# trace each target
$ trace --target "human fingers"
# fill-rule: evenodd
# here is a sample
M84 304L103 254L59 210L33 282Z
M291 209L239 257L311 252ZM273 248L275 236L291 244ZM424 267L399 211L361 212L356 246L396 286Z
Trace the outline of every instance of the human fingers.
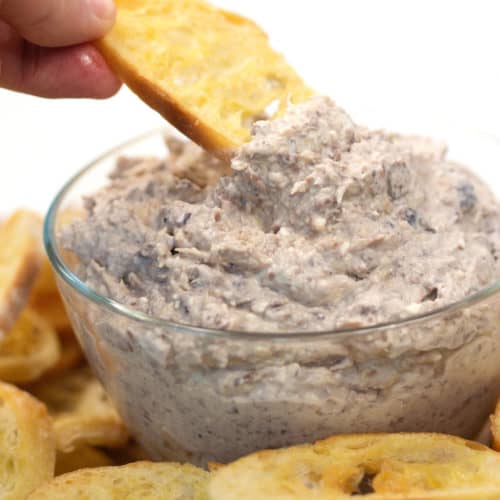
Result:
M2 19L15 29L17 33L30 42L45 47L57 47L74 45L96 39L104 35L113 26L115 15L115 7L112 0L0 0L0 19Z
M11 28L0 21L0 87L44 97L77 97L104 98L113 95L120 87L120 82L107 66L101 55L92 44L81 44L76 46L60 48L43 48L25 41Z

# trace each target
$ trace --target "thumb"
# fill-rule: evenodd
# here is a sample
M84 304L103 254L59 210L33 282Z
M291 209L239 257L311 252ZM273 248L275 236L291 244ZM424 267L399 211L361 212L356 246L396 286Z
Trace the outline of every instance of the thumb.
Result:
M115 14L115 7L112 0L0 0L0 17L10 25L25 39L37 45L45 47L57 47L73 45L96 39L104 35L113 25Z

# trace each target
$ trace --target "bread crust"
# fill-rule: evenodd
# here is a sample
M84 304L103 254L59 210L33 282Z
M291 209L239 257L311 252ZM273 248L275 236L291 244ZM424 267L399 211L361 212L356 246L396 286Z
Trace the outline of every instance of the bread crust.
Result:
M102 451L96 448L88 446L82 446L68 453L58 451L56 457L56 464L55 475L57 476L69 473L82 468L91 468L111 466L114 465L113 460Z
M209 476L207 472L188 464L140 462L121 466L84 469L59 476L49 483L39 488L30 495L27 500L77 500L85 498L113 499L124 498L154 498L160 500L189 499L194 500L209 500L206 490L206 484Z
M56 332L43 318L30 309L24 309L14 326L0 342L0 380L15 383L27 383L36 380L44 373L58 363L61 354L59 340Z
M256 500L271 498L282 500L299 500L310 497L319 500L329 500L333 498L349 498L353 495L370 494L366 497L374 500L449 499L477 500L500 498L500 477L496 471L500 470L500 455L483 445L456 437L429 433L400 434L365 434L336 436L308 445L302 445L280 450L266 450L257 452L216 470L209 484L209 492L212 498L227 500L250 498Z
M147 104L161 115L178 130L205 149L212 152L220 158L226 161L230 159L238 145L209 126L201 119L176 100L157 84L141 75L139 71L103 40L95 42L97 47L105 58L108 64L124 83Z
M289 102L300 102L314 94L281 56L271 48L267 36L254 22L239 15L216 8L202 0L145 0L141 2L117 0L118 14L115 28L96 44L112 69L137 95L183 133L204 148L226 161L233 155L235 150L249 139L253 121L264 118L272 118L284 112ZM270 112L267 107L275 105L278 109Z
M106 395L102 386L87 366L83 366L64 373L64 377L54 377L38 382L30 387L30 392L46 404L53 419L58 451L69 452L83 445L112 447L120 447L127 443L129 436L127 429Z
M3 416L0 420L3 427L1 434L4 442L2 446L2 467L10 460L12 464L8 471L2 473L2 478L11 484L0 484L0 497L4 500L17 500L25 498L27 494L40 485L48 481L53 477L55 461L55 438L51 420L45 406L25 392L6 383L0 382L0 399ZM10 433L15 435L15 439L9 440L4 437ZM14 423L15 428L5 428L9 421Z
M12 327L21 311L27 303L32 286L37 278L41 268L44 254L41 240L42 228L42 218L36 213L26 210L18 210L9 217L0 227L0 335L5 335Z

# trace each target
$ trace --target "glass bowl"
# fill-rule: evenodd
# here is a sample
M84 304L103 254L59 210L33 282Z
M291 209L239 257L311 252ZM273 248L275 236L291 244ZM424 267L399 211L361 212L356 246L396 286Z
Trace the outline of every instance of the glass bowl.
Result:
M45 243L64 302L78 338L91 365L134 435L154 459L179 460L204 465L209 461L226 462L258 449L280 447L314 440L338 433L412 431L445 432L470 438L478 432L493 407L500 387L500 281L462 301L429 313L399 321L360 329L324 332L271 334L218 331L177 324L130 309L90 289L75 274L73 261L59 246L56 228L64 221L66 208L81 205L82 196L102 187L118 156L165 155L162 132L156 130L109 152L91 164L66 184L51 206L45 225ZM487 162L500 164L500 146L491 142Z

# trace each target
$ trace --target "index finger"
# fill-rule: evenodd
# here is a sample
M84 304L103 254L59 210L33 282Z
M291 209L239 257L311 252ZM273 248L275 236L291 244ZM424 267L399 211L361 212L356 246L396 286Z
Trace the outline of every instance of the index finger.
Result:
M113 25L115 14L115 7L112 0L0 0L0 17L10 25L24 38L30 42L45 47L57 47L73 45L93 40L103 36Z

